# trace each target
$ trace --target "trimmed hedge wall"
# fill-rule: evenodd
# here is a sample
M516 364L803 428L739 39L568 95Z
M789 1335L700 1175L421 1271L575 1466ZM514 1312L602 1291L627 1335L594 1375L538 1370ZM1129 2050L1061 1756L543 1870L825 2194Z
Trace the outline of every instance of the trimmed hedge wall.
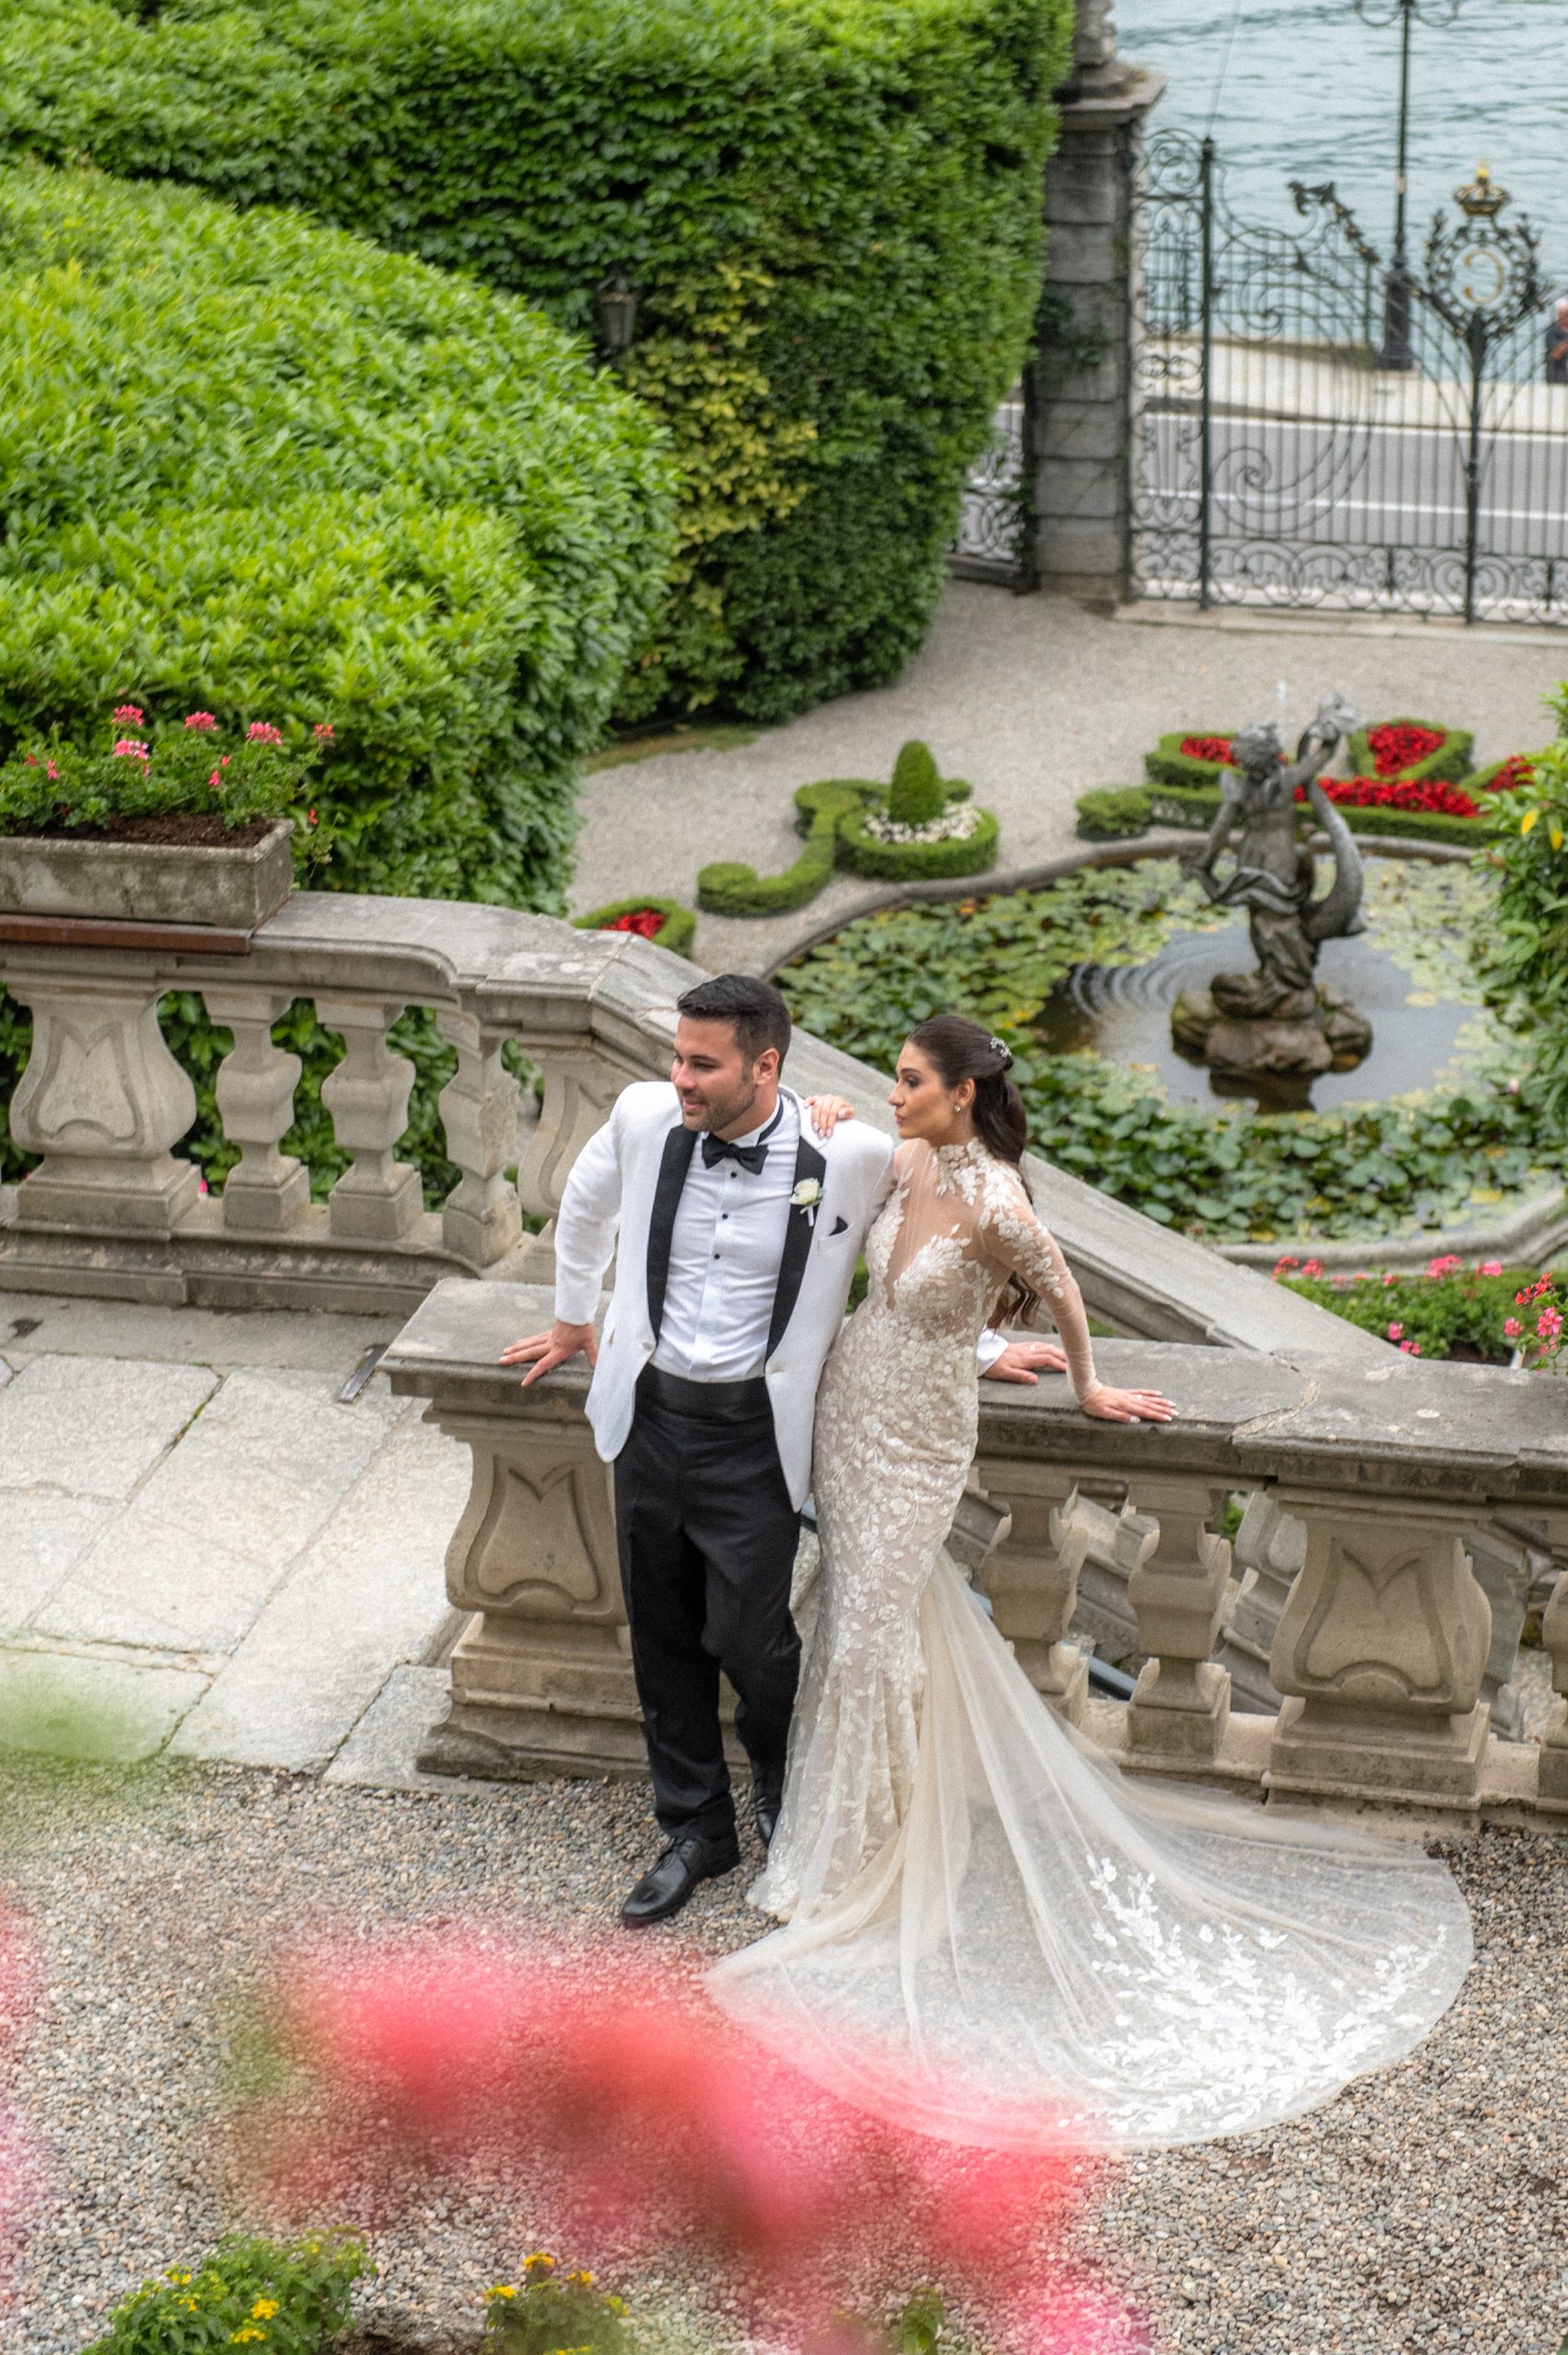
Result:
M685 478L673 599L642 649L620 702L626 718L720 699L746 716L774 721L822 697L891 678L920 643L940 590L964 476L1023 357L1040 283L1039 188L1072 29L1071 0L660 0L635 11L614 0L11 0L0 27L0 151L64 160L83 151L111 173L187 178L237 203L284 202L536 301L564 326L591 333L598 283L623 270L642 301L623 381L666 420Z
M1436 782L1462 784L1470 774L1473 758L1473 737L1470 731L1448 729L1442 722L1401 717L1372 723L1373 728L1425 729L1443 739L1436 750L1422 759L1397 770L1399 781L1414 783ZM1370 776L1377 770L1368 729L1355 729L1347 741L1352 774Z
M25 167L0 174L0 754L53 727L96 742L109 707L132 700L158 720L204 706L227 723L259 716L290 727L329 718L336 732L313 793L338 830L329 887L557 908L571 849L578 763L601 736L619 673L661 592L671 491L654 422L552 327L510 300L292 215L233 212L189 190Z
M835 864L840 821L878 789L856 781L825 780L798 787L794 796L797 831L806 836L806 846L792 866L774 874L760 876L753 867L739 862L713 862L700 869L697 880L698 906L712 913L756 917L787 912L808 902L827 883Z

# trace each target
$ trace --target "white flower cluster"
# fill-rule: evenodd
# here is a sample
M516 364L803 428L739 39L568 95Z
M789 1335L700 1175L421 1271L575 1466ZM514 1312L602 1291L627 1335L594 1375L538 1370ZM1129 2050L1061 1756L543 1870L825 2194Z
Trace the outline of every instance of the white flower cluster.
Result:
M874 839L890 844L911 844L966 839L979 829L985 814L973 804L953 804L937 818L916 827L903 824L878 811L868 812L862 821L864 832Z

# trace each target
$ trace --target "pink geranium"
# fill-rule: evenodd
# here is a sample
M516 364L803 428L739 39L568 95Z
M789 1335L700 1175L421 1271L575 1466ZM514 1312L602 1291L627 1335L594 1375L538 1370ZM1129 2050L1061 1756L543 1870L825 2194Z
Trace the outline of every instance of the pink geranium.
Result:
M252 721L246 729L247 741L272 745L280 744L283 741L280 729L270 723L260 721Z
M1512 1339L1516 1339L1523 1336L1524 1327L1520 1320L1515 1317L1505 1318L1503 1329L1505 1336Z
M143 708L128 703L114 708L110 717L118 723L127 723L141 724L144 718Z
M1480 1263L1478 1272L1484 1277L1497 1277L1503 1273L1503 1266L1501 1261L1494 1259Z
M1391 1322L1387 1328L1387 1337L1391 1340L1397 1341L1401 1339L1405 1329L1402 1322Z
M113 756L134 758L146 763L150 757L149 747L144 741L133 739L122 739L116 741L112 748Z
M313 733L318 741L328 741L334 740L335 730L331 723L323 721L315 723Z
M197 711L187 716L183 723L186 729L205 732L215 729L218 723L215 715L206 711Z
M550 1941L505 1950L452 1937L297 1958L281 1980L274 2013L286 2057L301 2074L302 2109L274 2113L260 2154L273 2185L335 2211L419 2195L419 2177L515 2182L531 2235L601 2265L647 2261L661 2248L698 2249L717 2286L793 2343L826 2325L872 2249L889 2290L949 2275L1012 2346L1014 2310L1036 2287L1041 2227L1060 2220L1077 2196L1078 2153L1044 2116L1033 2148L992 2152L957 2146L894 2126L836 2100L729 2028L676 1964ZM867 2080L893 2092L898 2065L868 2050Z

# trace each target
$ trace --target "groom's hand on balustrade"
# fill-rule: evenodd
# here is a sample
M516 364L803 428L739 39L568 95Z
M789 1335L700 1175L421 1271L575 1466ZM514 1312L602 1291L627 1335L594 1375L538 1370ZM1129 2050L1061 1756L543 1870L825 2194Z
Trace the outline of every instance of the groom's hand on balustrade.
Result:
M574 1325L557 1321L548 1332L528 1337L513 1344L501 1353L498 1362L503 1365L527 1364L531 1369L522 1378L521 1386L528 1386L581 1351L591 1367L597 1363L598 1341L594 1324Z
M1055 1344L1041 1342L1017 1342L1009 1344L985 1371L985 1378L1021 1384L1036 1385L1040 1372L1059 1373L1066 1370L1067 1361L1063 1350Z

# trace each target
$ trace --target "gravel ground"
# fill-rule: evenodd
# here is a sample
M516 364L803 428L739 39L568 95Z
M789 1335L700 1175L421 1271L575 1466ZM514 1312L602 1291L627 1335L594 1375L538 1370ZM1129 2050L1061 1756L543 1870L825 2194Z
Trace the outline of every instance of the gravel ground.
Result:
M0 1769L0 1873L25 1907L42 1952L45 1993L10 2071L10 2097L45 2154L46 2190L0 2312L0 2343L10 2355L76 2355L115 2299L146 2272L199 2253L225 2225L254 2219L212 2120L239 1993L263 1977L270 1956L303 1933L461 1924L601 1929L652 1846L642 1789L563 1782L494 1794L378 1793L281 1775L188 1766L115 1775L17 1762ZM1433 2355L1448 2349L1555 2355L1568 2323L1568 1843L1495 1831L1457 1849L1455 1862L1474 1910L1480 1958L1459 2002L1427 2044L1397 2070L1350 2089L1324 2112L1265 2135L1100 2168L1099 2204L1082 2239L1102 2279L1143 2313L1159 2355ZM529 2240L526 2219L474 2195L433 2192L372 2236L383 2274L371 2301L411 2309L433 2324L473 2318L486 2281L509 2277ZM641 2290L669 2318L669 2349L737 2343L698 2280L672 2265ZM694 1964L756 1934L738 1875L703 1893L682 1919L680 1945Z

